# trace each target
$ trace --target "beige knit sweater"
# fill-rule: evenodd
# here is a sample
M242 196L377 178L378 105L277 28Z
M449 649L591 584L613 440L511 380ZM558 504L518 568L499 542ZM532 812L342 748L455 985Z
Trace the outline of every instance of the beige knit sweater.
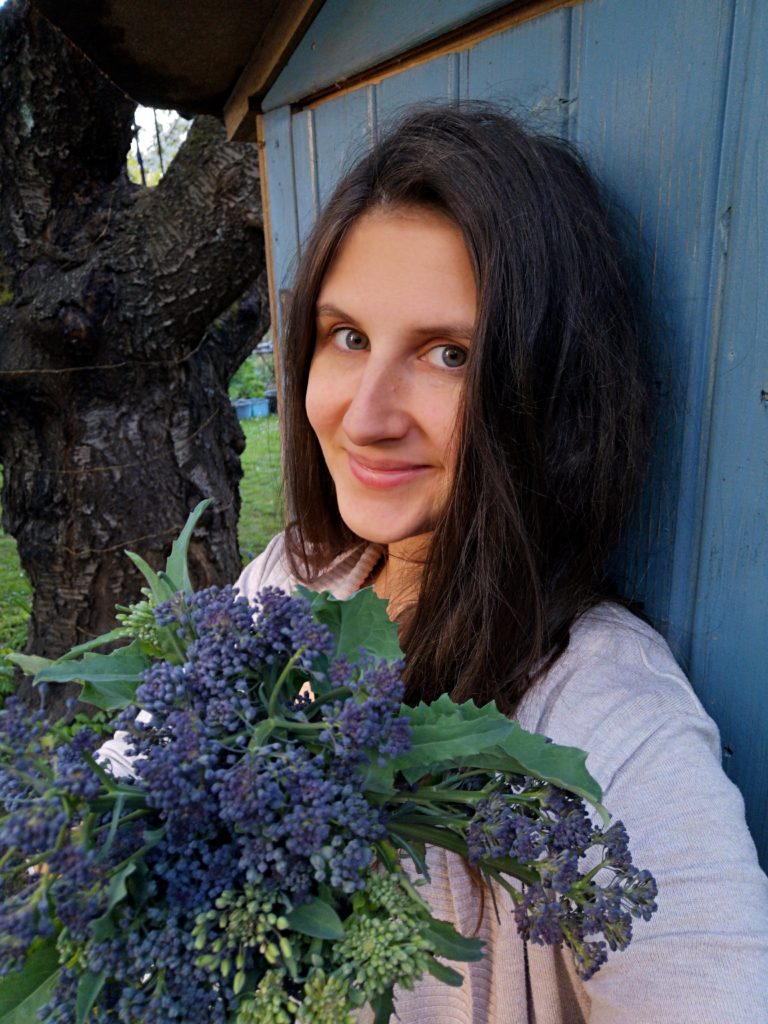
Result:
M423 890L437 916L453 922L463 934L477 934L487 941L486 956L480 963L455 965L465 976L463 987L454 990L427 976L414 991L397 993L396 1011L403 1024L768 1024L768 880L758 867L754 845L746 827L742 797L721 769L719 736L659 634L620 607L606 603L577 622L567 651L526 697L516 716L522 726L589 751L588 767L603 787L605 805L628 827L635 863L652 871L659 885L658 912L650 923L638 922L630 949L609 955L608 963L586 984L576 977L568 951L525 944L518 938L505 893L496 892L500 915L497 921L491 897L482 903L461 859L433 848L428 852L432 884ZM344 599L359 589L380 555L380 548L365 544L334 563L314 585ZM242 574L237 586L250 598L265 584L291 589L294 583L285 562L281 535Z

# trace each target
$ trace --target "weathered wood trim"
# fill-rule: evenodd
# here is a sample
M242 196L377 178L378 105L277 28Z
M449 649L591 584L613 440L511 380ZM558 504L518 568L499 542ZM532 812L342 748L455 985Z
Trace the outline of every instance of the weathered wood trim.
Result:
M291 100L292 106L296 109L312 106L363 86L377 83L412 67L442 56L466 50L489 37L558 9L580 6L585 0L515 0L442 34L431 40L408 49L359 73L346 76L338 76L334 82L305 96Z
M259 160L260 184L265 243L265 252L268 280L270 312L270 321L273 326L273 348L277 359L277 325L276 286L272 245L272 231L266 150L263 115L259 114L254 116L256 137ZM275 378L279 380L277 373Z
M233 141L256 141L256 131L253 113L258 113L260 101L275 81L322 5L323 0L281 0L253 51L249 61L236 83L224 107L223 115L228 137Z
M270 313L270 321L272 332L272 346L278 409L278 419L282 451L286 447L283 392L282 353L280 330L282 321L278 316L278 287L276 279L272 239L272 225L268 171L264 125L264 115L254 115L259 162L266 267L267 271Z

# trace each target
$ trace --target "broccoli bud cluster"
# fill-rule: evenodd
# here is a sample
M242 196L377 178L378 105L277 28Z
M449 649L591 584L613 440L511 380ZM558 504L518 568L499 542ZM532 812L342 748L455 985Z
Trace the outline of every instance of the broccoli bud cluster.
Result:
M514 728L495 708L453 704L448 697L412 710L403 706L402 662L338 655L343 619L355 600L327 607L324 621L307 598L266 587L252 603L227 586L157 601L153 595L122 614L123 628L143 653L145 667L114 723L126 735L132 776L118 775L97 751L99 736L89 728L57 736L13 698L0 712L0 981L49 957L56 962L39 1015L48 1024L68 1024L79 1017L97 1024L351 1024L355 1008L374 1001L387 1009L395 986L410 990L426 972L456 984L462 980L444 961L479 959L482 944L437 921L400 865L401 850L424 872L426 843L462 854L492 884L505 885L514 900L517 928L527 941L569 945L582 978L590 977L609 954L628 946L634 919L652 916L657 889L651 874L633 867L625 831L619 822L604 831L593 824L580 797L539 777L510 754L511 771L499 770L500 746L484 752L485 738ZM526 883L522 889L510 885L509 874Z

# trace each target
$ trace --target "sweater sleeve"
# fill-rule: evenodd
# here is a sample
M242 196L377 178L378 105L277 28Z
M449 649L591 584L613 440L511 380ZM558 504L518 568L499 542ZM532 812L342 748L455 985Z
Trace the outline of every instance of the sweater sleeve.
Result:
M650 923L638 922L630 949L613 955L586 987L591 1003L590 1024L639 1024L643 1022L752 1024L768 1019L768 901L765 878L758 866L754 846L745 824L743 802L739 791L726 777L715 754L716 732L708 719L678 713L661 722L628 754L605 791L605 803L626 823L636 864L651 869L659 885L658 911ZM639 710L628 707L629 718Z
M546 730L557 742L574 742L591 752L589 766L603 786L605 806L627 826L634 863L653 872L658 884L658 910L650 922L636 921L633 940L626 951L609 953L608 961L585 986L590 1002L589 1024L754 1024L768 1021L768 880L759 868L755 848L746 825L742 796L721 769L718 728L705 713L658 635L639 630L623 637L608 655L613 677L605 689L588 661L579 665L561 691ZM616 632L608 643L617 644Z

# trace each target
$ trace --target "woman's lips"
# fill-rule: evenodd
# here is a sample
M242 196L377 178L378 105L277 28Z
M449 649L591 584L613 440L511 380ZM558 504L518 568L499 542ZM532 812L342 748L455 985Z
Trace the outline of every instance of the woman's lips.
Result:
M347 451L349 467L351 473L359 482L368 487L378 489L389 489L408 483L427 473L432 467L425 465L414 464L396 460L364 460Z

